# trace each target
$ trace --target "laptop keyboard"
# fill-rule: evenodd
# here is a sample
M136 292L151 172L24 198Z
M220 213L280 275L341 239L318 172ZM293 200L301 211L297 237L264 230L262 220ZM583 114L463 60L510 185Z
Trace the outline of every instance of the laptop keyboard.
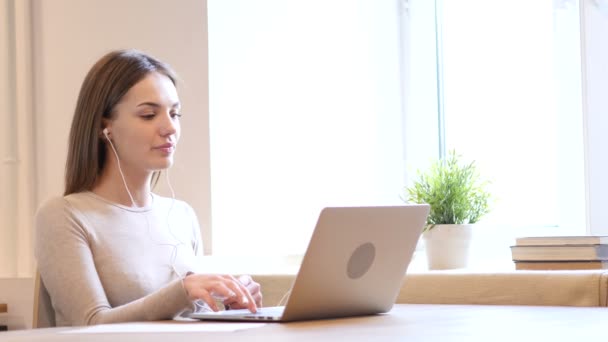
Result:
M274 320L279 319L282 315L285 307L264 307L258 309L257 313L252 313L245 309L241 310L235 310L223 311L222 314L224 316L241 316L246 318L250 318L262 320Z

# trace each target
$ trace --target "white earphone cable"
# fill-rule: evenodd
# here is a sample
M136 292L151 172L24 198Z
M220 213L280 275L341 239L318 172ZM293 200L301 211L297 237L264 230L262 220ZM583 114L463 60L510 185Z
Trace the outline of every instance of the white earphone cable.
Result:
M116 158L119 171L120 174L124 185L130 199L133 207L136 207L136 204L127 185L121 166L120 160L117 152L114 146L105 129L104 129L103 133L110 144L112 150Z
M171 235L178 243L176 244L164 243L156 241L152 236L151 227L148 216L144 213L142 213L146 221L148 235L151 240L158 245L172 247L170 259L170 266L174 274L178 277L183 277L177 270L175 266L175 262L177 258L178 247L185 244L172 232L170 221L170 215L176 200L173 188L170 182L168 169L166 170L166 179L171 195L171 203L167 215L167 224L168 230ZM123 172L121 166L119 157L117 152L105 129L104 129L103 133L110 144L112 150L116 158L119 171L126 191L129 196L133 207L136 207L136 204L129 189Z
M167 224L168 230L171 235L178 243L173 245L173 249L171 258L171 263L174 273L179 277L183 277L174 267L177 256L177 251L179 246L184 244L173 232L171 228L170 221L170 215L176 201L175 197L175 193L170 181L169 174L169 169L165 169L165 173L167 184L171 193L171 203L167 215Z
M292 288L290 288L282 297L279 301L277 305L278 306L284 306L286 301L289 297L290 293L291 295Z

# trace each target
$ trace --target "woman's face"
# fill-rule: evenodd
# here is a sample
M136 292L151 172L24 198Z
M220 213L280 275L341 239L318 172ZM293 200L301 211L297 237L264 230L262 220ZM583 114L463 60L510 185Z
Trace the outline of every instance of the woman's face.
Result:
M113 144L119 155L121 166L129 169L133 172L140 172L144 174L170 167L173 162L173 156L180 133L180 104L176 88L170 79L165 75L155 72L151 72L131 88L114 108L113 118L107 124ZM107 152L112 154L112 150Z

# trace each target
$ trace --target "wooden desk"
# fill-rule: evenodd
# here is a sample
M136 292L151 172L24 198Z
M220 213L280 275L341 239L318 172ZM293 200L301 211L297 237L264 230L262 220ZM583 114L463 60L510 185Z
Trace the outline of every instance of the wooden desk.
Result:
M260 327L234 332L194 332L190 331L176 332L162 332L64 333L84 328L58 328L0 333L0 338L4 341L146 341L321 341L454 341L570 341L581 341L602 338L605 334L605 326L608 321L608 309L595 307L480 306L468 305L397 305L390 313L382 315L342 319L302 322L282 324L268 323ZM149 323L151 328L180 324L184 327L210 323L192 322L155 322ZM121 326L128 328L130 323ZM110 329L118 325L110 325Z

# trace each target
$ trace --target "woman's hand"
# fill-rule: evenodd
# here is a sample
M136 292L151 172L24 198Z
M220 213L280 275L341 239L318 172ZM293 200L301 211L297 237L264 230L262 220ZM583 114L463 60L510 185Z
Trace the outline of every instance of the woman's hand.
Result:
M191 273L183 279L183 284L190 300L203 300L213 311L218 311L219 309L214 298L220 298L232 308L245 308L254 313L258 310L256 304L259 301L254 298L258 298L261 305L261 295L259 292L259 284L255 283L248 277L249 281L247 284L254 283L257 287L252 285L248 286L241 281L230 275L218 275L196 274ZM257 288L257 295L254 297L248 288L254 290Z
M262 307L262 297L261 288L260 284L256 282L248 275L242 275L238 277L238 281L245 286L248 291L255 302L257 307ZM224 300L223 302L226 307L230 309L243 309L248 307L231 298Z

